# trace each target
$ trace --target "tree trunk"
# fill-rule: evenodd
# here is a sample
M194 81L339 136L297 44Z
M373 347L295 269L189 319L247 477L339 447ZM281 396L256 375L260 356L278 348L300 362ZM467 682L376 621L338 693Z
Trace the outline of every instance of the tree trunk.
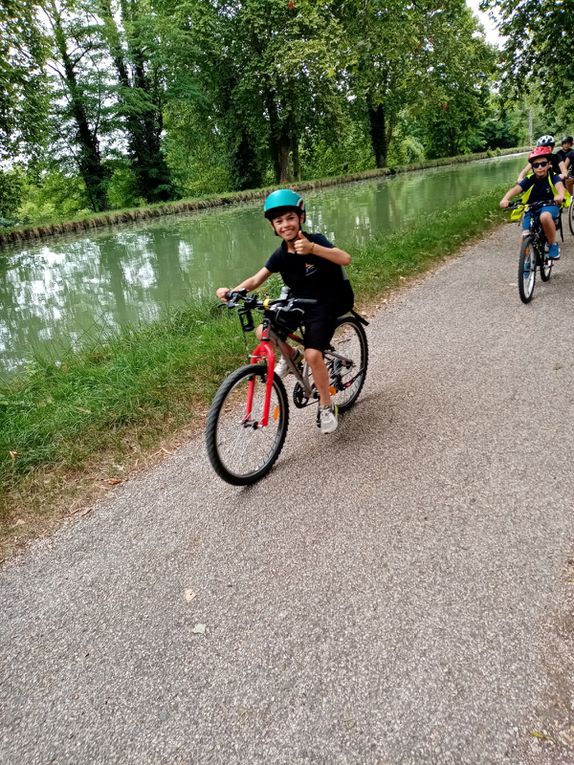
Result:
M388 146L386 132L386 116L384 107L381 103L375 107L368 105L368 114L371 142L377 168L381 168L386 167Z
M299 141L295 138L292 138L292 149L293 171L293 175L295 180L299 181L301 176L300 171Z
M292 142L291 138L283 120L279 118L276 105L271 95L268 95L266 100L270 123L270 150L274 168L276 182L280 184L288 183L293 180L293 172L290 163L290 157L292 149Z
M261 187L263 180L256 152L252 145L249 135L243 130L240 141L236 143L230 150L231 162L231 176L232 188L239 190L252 189Z

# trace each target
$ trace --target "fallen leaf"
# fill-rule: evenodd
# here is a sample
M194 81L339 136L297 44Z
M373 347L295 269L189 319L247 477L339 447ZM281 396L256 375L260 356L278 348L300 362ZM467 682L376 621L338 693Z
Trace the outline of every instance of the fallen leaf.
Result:
M192 633L195 634L205 634L207 625L199 623L192 628Z
M106 479L106 483L110 485L117 485L121 483L122 483L122 479L116 478L108 478L110 479Z
M531 736L538 739L548 741L553 741L552 737L545 733L540 731L530 731L530 736Z

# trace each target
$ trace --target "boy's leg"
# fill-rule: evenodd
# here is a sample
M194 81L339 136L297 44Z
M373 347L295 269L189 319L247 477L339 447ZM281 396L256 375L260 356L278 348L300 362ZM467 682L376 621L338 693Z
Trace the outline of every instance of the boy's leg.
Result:
M328 371L325 364L322 351L311 348L305 349L305 359L311 369L315 385L319 394L320 405L325 406L330 405L331 401L329 386L329 380Z
M554 244L556 240L556 226L554 220L554 211L558 214L558 210L557 206L552 208L544 208L540 215L540 221L549 245Z
M318 320L305 324L305 333L304 337L305 349L305 359L311 369L315 385L319 394L321 406L331 405L331 398L329 388L329 377L327 368L324 361L323 352L329 345L335 330L335 320Z

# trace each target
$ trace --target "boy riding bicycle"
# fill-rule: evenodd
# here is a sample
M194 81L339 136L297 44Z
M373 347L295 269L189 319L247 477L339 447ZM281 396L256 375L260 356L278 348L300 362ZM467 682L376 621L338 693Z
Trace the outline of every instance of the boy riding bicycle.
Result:
M268 259L264 267L231 290L226 287L217 288L216 296L225 303L227 292L242 289L253 292L274 273L279 273L294 298L315 299L317 304L307 309L303 318L304 340L304 357L312 372L315 385L319 395L319 425L322 433L332 433L338 426L337 408L332 405L329 387L329 376L322 354L329 346L335 330L337 317L351 310L354 300L353 291L344 269L351 261L351 255L335 246L321 234L303 232L302 228L305 218L304 202L300 195L290 189L281 189L271 193L264 202L264 215L270 222L275 234L284 240ZM277 375L284 377L290 372L287 364L283 358L276 368ZM297 349L291 349L291 360L297 363L301 354Z
M539 146L532 151L528 158L533 174L528 176L508 190L499 203L501 208L506 209L512 197L522 193L522 203L544 202L545 204L535 213L527 212L523 217L523 231L528 232L531 214L538 215L549 246L548 258L555 260L560 258L559 246L556 240L556 221L560 213L560 207L564 198L564 186L559 175L550 173L551 166L550 157L552 151L549 146Z

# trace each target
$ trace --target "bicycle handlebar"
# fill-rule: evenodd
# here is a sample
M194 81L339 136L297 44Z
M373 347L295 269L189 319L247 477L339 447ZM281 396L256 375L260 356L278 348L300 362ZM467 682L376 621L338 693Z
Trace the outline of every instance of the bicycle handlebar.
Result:
M527 203L519 201L511 202L506 209L509 210L514 210L520 208L528 209L533 210L539 207L557 204L556 202L547 200L545 201L538 201L530 203Z
M277 306L286 307L293 309L308 307L317 305L318 301L314 299L283 297L274 299L266 298L261 301L256 293L248 294L245 289L234 291L228 291L225 296L227 300L227 307L234 308L243 303L245 308L265 311Z

